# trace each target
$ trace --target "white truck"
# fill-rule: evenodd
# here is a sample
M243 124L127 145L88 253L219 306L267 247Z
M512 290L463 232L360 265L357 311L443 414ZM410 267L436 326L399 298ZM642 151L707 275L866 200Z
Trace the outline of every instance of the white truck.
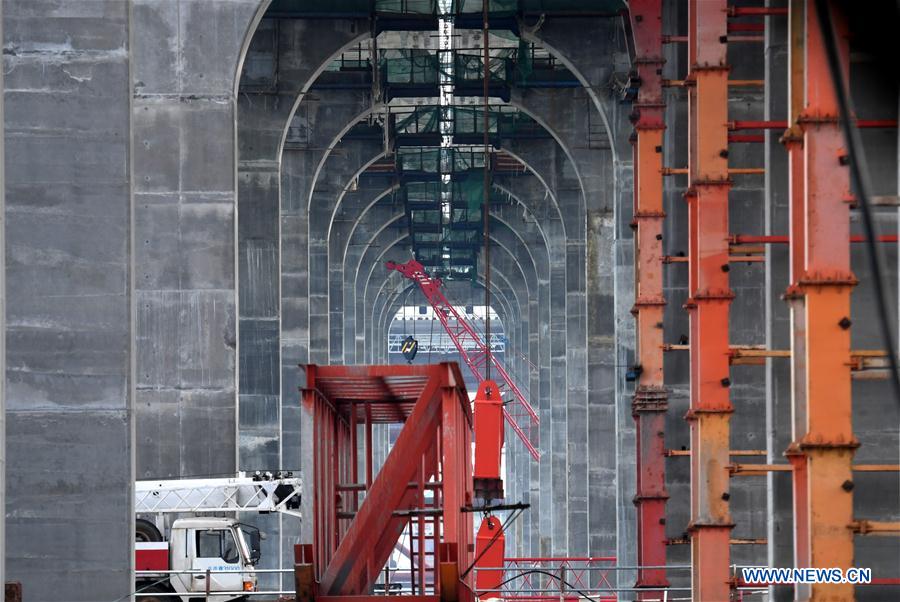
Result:
M261 531L234 518L211 515L242 513L281 513L300 518L301 480L290 473L256 473L251 476L240 472L236 477L217 479L186 479L136 482L135 491L136 534L135 559L137 601L152 602L207 600L211 602L227 602L241 599L258 588L255 569L260 557Z

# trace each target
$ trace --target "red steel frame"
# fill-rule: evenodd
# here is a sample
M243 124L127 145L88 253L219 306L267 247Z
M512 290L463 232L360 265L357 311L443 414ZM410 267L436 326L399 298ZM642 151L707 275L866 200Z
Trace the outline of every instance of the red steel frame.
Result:
M483 367L489 356L493 368L502 380L499 387L505 386L512 394L521 412L513 414L504 406L503 415L534 459L539 461L540 455L536 445L539 423L538 415L509 375L494 353L487 353L487 347L473 328L446 298L441 290L442 284L441 279L429 277L422 264L414 260L409 260L406 264L386 263L388 269L395 270L407 278L417 283L446 331L454 343L460 356L470 369L479 384L484 380ZM527 416L530 421L528 435L516 419L521 416ZM455 321L455 325L451 325L451 320ZM473 348L467 350L467 344Z
M614 594L595 594L606 590L613 591L614 587L609 578L609 571L603 568L615 569L616 556L607 557L509 557L505 559L505 568L511 572L537 569L559 575L564 573L567 584L566 588L573 594L562 596L565 601L575 601L583 599L583 593L574 590L591 593L590 598L597 602L615 602L619 598ZM542 575L523 575L520 590L513 593L507 592L502 598L507 602L554 602L560 600L560 595L552 595L546 592L528 592L532 588L538 590L546 586L540 582Z
M852 411L850 350L850 296L856 280L851 270L849 245L836 242L850 240L849 206L852 200L838 105L814 2L791 2L792 70L802 59L803 77L792 73L792 84L802 81L804 87L792 89L792 110L798 105L801 89L803 104L793 129L799 134L791 147L798 156L802 145L802 169L791 166L791 230L792 276L790 296L798 299L793 326L794 388L794 439L786 453L793 464L794 493L795 563L799 566L850 568L853 564L853 500L852 459L858 443L852 429ZM853 600L853 584L817 585L797 590L797 599L824 600ZM845 74L849 65L849 45L838 21L838 52ZM804 44L794 46L795 34Z
M726 0L691 0L689 7L689 158L688 162L689 188L685 195L688 203L689 225L689 298L686 304L690 317L690 409L686 418L691 424L691 521L689 527L691 537L692 597L699 602L730 600L730 533L733 526L729 505L729 455L730 421L733 408L730 400L729 345L729 308L734 295L729 286L728 202L731 183L728 171L728 69L726 58L727 22L728 9Z
M635 303L632 311L637 319L637 356L641 371L631 410L636 422L636 494L634 500L637 510L637 565L656 568L639 568L635 587L649 589L639 594L639 599L658 598L660 589L669 586L664 567L666 563L665 513L668 496L665 485L665 416L668 406L663 371L663 314L665 305L662 278L663 175L664 100L662 82L662 47L661 0L633 0L630 5L630 17L635 43L635 63L641 83L634 107L635 134L633 138L635 257Z
M298 591L311 593L297 599L331 601L373 599L368 595L405 526L416 523L418 540L410 555L414 565L413 596L403 596L405 600L437 601L443 588L452 588L461 600L472 587L471 577L460 577L474 559L473 516L460 510L473 502L471 449L473 418L462 377L456 365L445 363L420 366L306 366L307 387L302 390L302 402L313 417L313 544L298 552ZM379 472L372 478L372 424L405 424ZM366 482L357 484L355 467L359 457L356 425L365 427ZM425 522L434 525L434 551L438 557L426 562ZM426 504L426 489L433 492L431 504ZM433 595L426 595L426 586L432 584ZM361 505L358 501L359 492L366 493ZM301 584L299 575L306 575L307 582Z

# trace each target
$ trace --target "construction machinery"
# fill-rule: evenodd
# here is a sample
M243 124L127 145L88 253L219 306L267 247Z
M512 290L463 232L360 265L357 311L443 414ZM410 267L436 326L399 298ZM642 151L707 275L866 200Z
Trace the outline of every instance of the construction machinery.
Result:
M431 276L426 272L423 264L415 260L411 260L404 264L389 262L385 264L388 269L397 271L406 278L416 283L430 304L445 330L453 341L460 357L469 368L479 384L486 378L482 372L488 363L500 378L500 388L494 385L493 390L498 396L507 391L512 397L510 407L503 406L502 411L504 417L534 459L539 461L540 455L537 445L539 417L520 389L506 370L495 354L491 353L489 348L475 329L446 297L442 291L442 280ZM520 418L528 420L527 424L520 424Z
M497 385L492 381L482 381L472 407L458 366L454 362L427 365L305 366L306 385L302 390L303 415L312 429L303 435L312 445L312 543L295 546L295 599L299 602L375 602L386 591L398 602L474 602L476 590L481 594L500 588L503 567L505 525L495 513L501 509L523 510L523 505L502 505L501 455L503 443L503 407ZM399 539L409 562L404 577L389 569L388 561L396 551ZM383 459L372 444L378 434L392 431L397 435ZM473 527L473 515L484 515L477 537ZM402 578L403 588L394 587Z
M136 590L143 600L162 600L180 599L185 602L197 597L214 602L226 602L238 599L257 588L255 569L260 559L260 530L231 518L212 515L242 513L281 513L300 518L301 479L290 474L257 473L251 476L240 473L233 478L137 481L135 485L136 540L135 549Z

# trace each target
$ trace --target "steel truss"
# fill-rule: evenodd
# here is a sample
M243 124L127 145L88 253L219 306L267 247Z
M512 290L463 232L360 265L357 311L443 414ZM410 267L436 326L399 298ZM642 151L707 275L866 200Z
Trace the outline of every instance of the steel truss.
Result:
M460 356L469 368L479 384L484 380L483 369L489 357L492 368L500 377L498 384L502 392L504 388L511 394L518 413L511 413L507 404L503 409L503 414L507 422L521 440L533 459L539 460L540 454L535 443L539 425L538 415L495 355L490 353L479 335L464 317L447 299L441 290L442 281L428 275L422 264L414 260L410 260L405 264L387 263L386 267L417 283L434 310L442 325L453 341ZM526 415L531 422L526 426L520 425L517 419Z

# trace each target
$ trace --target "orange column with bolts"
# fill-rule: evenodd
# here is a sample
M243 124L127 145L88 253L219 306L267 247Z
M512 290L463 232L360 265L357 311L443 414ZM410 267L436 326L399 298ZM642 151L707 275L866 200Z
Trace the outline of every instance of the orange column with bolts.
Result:
M802 271L796 275L795 288L803 297L804 316L805 398L795 401L796 418L801 419L788 453L795 465L802 467L795 490L802 487L795 504L797 562L806 561L813 567L851 567L853 563L853 533L849 527L853 519L852 459L858 443L852 431L852 411L850 349L850 296L856 281L850 266L849 231L849 207L852 202L843 136L838 121L839 111L814 2L807 1L803 15L805 27L805 105L798 122L802 125L805 174L802 211L796 211L803 221L802 238L796 236L793 227L791 244L802 258ZM829 585L797 589L797 600L826 601L850 601L855 598L852 584ZM849 48L841 23L837 23L839 53L843 70L848 70ZM792 194L792 203L800 199Z
M691 521L689 527L691 539L692 597L697 602L728 602L731 592L729 540L733 526L729 505L729 455L730 421L733 408L730 399L729 344L729 310L734 295L729 286L728 202L731 183L728 172L728 68L726 59L727 5L726 0L691 0L689 7L689 187L686 196L689 208L689 298L686 306L690 315L690 409L687 415L691 432Z
M641 369L632 405L636 426L636 493L634 500L637 510L637 561L639 566L663 567L666 563L665 507L668 496L665 486L665 417L667 398L663 374L663 313L665 305L662 282L662 225L664 219L662 185L664 117L665 106L662 91L662 45L661 0L633 0L630 4L630 18L635 41L635 63L640 85L632 116L636 128L633 136L634 180L635 279L636 297L633 312L637 319L637 362ZM641 569L637 573L636 588L648 590L639 594L639 599L659 599L660 589L669 585L664 568Z

